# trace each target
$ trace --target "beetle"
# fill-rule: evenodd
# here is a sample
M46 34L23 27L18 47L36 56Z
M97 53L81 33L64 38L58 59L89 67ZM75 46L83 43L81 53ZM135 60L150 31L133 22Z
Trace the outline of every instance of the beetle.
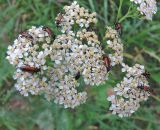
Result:
M25 66L20 67L21 70L25 72L35 73L40 71L40 68L39 68L28 66L27 65Z
M150 78L150 73L147 71L146 71L143 73L141 74L147 78Z
M33 37L26 31L24 31L20 34L22 38L23 37L24 37L32 41L33 41Z
M140 85L136 87L142 90L151 92L153 90L148 86L144 85Z
M75 74L75 79L78 80L79 79L81 75L80 72L77 72L76 76Z
M63 14L61 13L59 13L55 21L55 22L57 25L58 27L62 22L63 18Z
M115 24L115 31L116 29L118 33L121 34L122 34L122 28L123 28L121 23L117 22Z
M104 64L106 67L108 72L109 71L111 70L111 63L110 65L111 62L108 56L104 54L102 57L103 57Z
M44 26L43 27L42 29L45 31L51 36L53 34L52 30L48 27Z

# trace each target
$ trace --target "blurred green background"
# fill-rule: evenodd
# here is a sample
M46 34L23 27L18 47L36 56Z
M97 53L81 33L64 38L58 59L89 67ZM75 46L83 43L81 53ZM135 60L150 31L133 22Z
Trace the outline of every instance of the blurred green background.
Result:
M0 0L0 130L160 130L160 53L160 11L154 16L153 21L148 21L140 19L133 19L129 18L123 21L123 30L122 39L124 44L125 50L124 54L126 61L129 65L133 65L136 63L144 64L149 72L151 73L150 84L154 89L154 93L147 102L141 103L141 108L130 117L128 118L120 118L111 114L108 110L109 104L106 99L107 95L107 89L113 87L116 83L122 79L119 68L114 70L105 85L88 88L89 97L86 103L74 109L65 109L61 106L55 104L51 102L46 101L43 96L37 96L23 97L17 92L13 86L15 81L12 78L13 73L15 68L12 67L5 58L6 54L7 46L13 43L13 41L20 32L34 25L45 25L51 27L57 34L57 30L54 21L56 14L62 11L63 6L70 3L72 1L62 0ZM105 31L105 25L111 25L113 26L116 21L119 3L119 0L78 0L79 4L87 8L91 11L97 11L98 17L97 32L101 40L103 38ZM124 0L120 16L121 17L125 14L130 4L129 0ZM160 3L158 3L158 8L160 8Z

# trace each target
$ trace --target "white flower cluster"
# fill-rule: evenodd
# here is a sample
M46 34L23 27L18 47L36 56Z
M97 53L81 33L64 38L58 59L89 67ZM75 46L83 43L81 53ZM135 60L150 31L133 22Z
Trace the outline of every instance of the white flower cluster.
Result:
M62 70L57 68L62 67L66 69L62 72L57 72L57 77L55 74L56 72L53 72L56 80L57 79L58 79L64 75L70 74L74 76L79 72L82 77L83 77L84 81L87 85L98 85L106 80L106 77L107 71L102 59L103 52L99 44L95 43L97 40L96 38L94 42L92 38L90 35L86 38L84 37L84 40L86 40L84 43L82 38L81 40L68 34L64 34L57 36L57 37L54 41L53 46L54 50L51 52L53 53L51 58L53 62L54 60L55 62L55 66L54 64L55 70L53 71L57 71L57 70L61 71ZM78 36L83 38L80 34L84 36L85 33L83 34L82 32L78 32L77 34ZM91 34L94 32L86 32ZM92 39L90 40L89 40L90 38ZM87 44L86 42L87 42L89 43Z
M17 69L13 77L18 81L15 85L16 89L24 96L28 96L29 93L33 95L44 94L48 100L54 100L55 103L62 104L66 108L70 107L73 108L85 102L87 98L87 93L80 88L81 85L92 86L101 84L106 81L108 72L111 66L114 66L118 64L122 64L122 71L127 73L125 79L114 88L114 95L110 95L108 99L112 104L110 108L114 114L118 114L120 117L129 116L138 109L140 101L147 100L150 91L146 90L150 87L144 74L145 72L143 66L137 64L131 68L123 63L123 46L118 31L111 28L112 27L107 27L107 31L105 37L107 40L108 47L112 49L113 53L108 55L102 50L98 37L95 32L91 30L97 21L95 12L91 13L86 9L78 5L77 2L73 2L70 6L65 6L63 13L58 14L55 22L61 30L62 34L57 35L54 40L53 38L51 29L47 27L33 27L21 33L15 41L13 45L8 47L7 58L11 64L13 64Z
M111 110L113 114L118 114L118 116L122 117L126 117L131 116L131 114L135 112L140 106L140 102L147 100L149 95L150 95L149 89L150 87L148 84L147 78L145 77L144 72L145 74L144 66L137 64L135 66L131 67L128 66L123 63L122 66L122 72L126 72L126 75L123 80L124 81L119 82L114 89L114 94L113 94L108 97L108 101L111 101L110 111ZM147 90L145 90L145 87L147 87Z
M64 104L64 108L70 107L74 108L80 104L85 102L87 94L86 92L78 92L76 88L80 85L82 79L86 85L98 85L102 83L106 80L107 72L106 66L104 64L102 57L104 53L101 48L100 43L97 36L94 31L88 31L89 23L95 23L96 19L92 21L94 15L95 18L95 13L90 14L88 10L79 7L79 5L75 2L68 6L64 6L64 14L58 14L56 19L56 23L61 29L62 34L57 36L53 42L52 47L51 60L54 61L54 66L50 72L53 88L52 86L46 95L46 97L49 99L55 98L55 102L60 104ZM79 24L80 28L73 28L75 24ZM81 23L78 21L80 19ZM81 25L84 24L84 26Z
M96 23L97 21L96 17L96 13L95 12L93 13L89 13L89 11L83 7L80 7L75 0L70 6L65 6L64 9L65 14L64 12L64 14L60 13L56 18L57 24L58 22L60 27L61 25L62 29L61 31L64 32L62 33L70 31L73 27L77 25L82 28L87 28L91 25Z
M48 100L54 99L55 103L63 104L65 108L69 107L73 108L85 102L88 94L84 91L80 92L76 89L80 86L80 82L84 82L84 84L90 86L94 85L98 85L105 82L107 74L107 70L102 57L104 53L101 48L100 43L97 36L94 31L88 31L88 27L92 24L93 27L97 20L95 17L97 13L89 13L89 11L80 6L74 1L70 6L64 6L64 14L58 14L56 19L56 23L61 29L62 34L56 36L54 40L51 40L52 36L49 28L41 27L33 27L19 35L18 39L16 39L13 45L8 47L8 54L7 58L11 64L15 65L17 69L13 78L17 80L15 87L19 90L22 95L26 96L30 93L34 95L42 94L43 93ZM76 32L75 24L79 25Z
M16 40L15 40L13 45L8 47L8 50L7 54L8 54L7 58L11 64L13 64L17 69L17 70L14 75L14 79L17 79L17 83L15 85L16 89L19 90L22 95L27 96L28 96L28 93L35 95L39 94L42 90L48 86L47 79L47 78L44 74L47 69L48 66L46 64L46 59L50 54L52 50L52 49L49 44L51 39L49 34L45 31L43 26L37 28L33 26L32 28L20 34ZM22 71L21 67L28 67L30 68L39 70L40 71L35 74L34 74Z
M54 98L54 102L59 104L63 104L65 108L71 107L72 108L73 108L83 103L85 103L87 97L87 93L85 92L78 92L76 88L77 86L78 88L79 84L75 78L73 76L69 75L65 75L63 80L62 80L59 82L54 82L52 79L52 86L48 88L45 95L48 100L52 100L50 99Z
M144 17L149 20L152 20L153 14L156 14L157 11L156 0L131 0L129 1L133 2L138 5L138 6L137 10L140 11L141 14L146 16Z
M107 27L107 31L106 32L105 37L107 40L108 47L111 48L114 52L113 54L109 54L109 57L111 61L111 65L114 66L117 64L121 64L123 61L123 45L120 38L119 37L119 32L118 34L117 30L110 28L112 27Z
M30 66L37 67L39 68L40 66L42 69L42 65L45 69L45 57L48 56L51 51L51 49L49 45L51 38L50 40L50 36L45 30L44 32L43 26L38 28L37 29L34 25L32 28L28 30L21 33L16 40L15 40L13 45L8 47L8 51L7 54L8 54L7 58L11 64L12 64L17 67L21 67L21 66L26 64ZM36 51L40 49L38 48L42 48L44 50L40 51ZM35 57L37 58L34 58Z

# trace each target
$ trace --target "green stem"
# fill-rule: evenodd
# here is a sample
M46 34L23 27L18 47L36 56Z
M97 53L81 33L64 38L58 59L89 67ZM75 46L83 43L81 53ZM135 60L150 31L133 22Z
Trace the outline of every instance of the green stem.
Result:
M160 98L156 96L155 96L152 94L151 96L156 100L160 102Z
M123 0L120 0L118 11L117 17L116 20L117 22L121 14L121 11Z
M149 122L156 124L160 124L159 122L155 122L155 121L148 120L144 118L136 116L132 116L131 118L137 120L139 120Z
M130 6L126 14L118 21L121 22L132 15L130 15L131 12L130 12L131 7ZM129 15L130 15L130 16Z

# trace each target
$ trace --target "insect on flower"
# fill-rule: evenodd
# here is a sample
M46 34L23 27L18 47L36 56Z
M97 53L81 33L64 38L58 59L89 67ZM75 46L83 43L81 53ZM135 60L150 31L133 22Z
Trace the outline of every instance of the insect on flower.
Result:
M76 81L77 80L79 79L81 75L80 72L78 72L75 77Z
M27 66L23 66L19 68L21 69L21 70L25 72L35 73L40 71L40 68L33 67Z
M110 71L111 67L110 62L111 62L108 56L107 55L103 55L104 66L105 65L107 69L107 71Z
M146 77L146 78L150 78L150 73L147 71L145 71L142 75Z
M48 27L44 26L42 29L47 32L50 36L53 34L52 30Z
M153 90L148 86L143 85L140 85L136 87L142 90L152 92Z
M115 31L116 29L119 33L120 35L122 32L122 28L123 28L121 23L117 23L119 22L115 23Z
M57 25L58 27L62 22L63 18L63 14L61 13L59 13L57 17L55 22Z
M20 34L22 38L23 37L24 37L32 41L33 41L33 37L26 31L24 31Z

